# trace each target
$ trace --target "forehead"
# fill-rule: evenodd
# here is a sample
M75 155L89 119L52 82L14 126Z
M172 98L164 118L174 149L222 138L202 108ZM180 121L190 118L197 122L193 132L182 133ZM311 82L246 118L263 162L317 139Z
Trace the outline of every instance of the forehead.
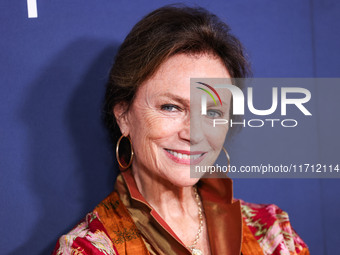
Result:
M146 94L156 96L165 93L172 93L185 99L190 100L190 78L230 78L229 72L219 58L211 54L188 55L186 54L178 54L171 57L163 63L161 65L154 75L152 76L142 84L139 90L140 94Z

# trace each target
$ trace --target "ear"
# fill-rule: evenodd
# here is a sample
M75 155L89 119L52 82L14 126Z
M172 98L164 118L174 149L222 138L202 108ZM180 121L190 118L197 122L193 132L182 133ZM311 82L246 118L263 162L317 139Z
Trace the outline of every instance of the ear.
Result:
M124 136L127 136L130 132L130 127L128 119L128 113L127 108L128 110L128 104L125 102L121 102L117 104L116 104L113 109L113 113L115 116L116 120L121 132Z

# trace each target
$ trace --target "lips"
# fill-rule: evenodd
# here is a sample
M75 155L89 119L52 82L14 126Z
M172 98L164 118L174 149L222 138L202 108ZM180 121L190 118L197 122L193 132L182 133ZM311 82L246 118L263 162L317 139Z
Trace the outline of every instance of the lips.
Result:
M170 159L171 159L177 163L186 164L190 165L191 164L196 164L200 162L203 158L206 153L201 151L189 151L177 150L165 149L166 152Z

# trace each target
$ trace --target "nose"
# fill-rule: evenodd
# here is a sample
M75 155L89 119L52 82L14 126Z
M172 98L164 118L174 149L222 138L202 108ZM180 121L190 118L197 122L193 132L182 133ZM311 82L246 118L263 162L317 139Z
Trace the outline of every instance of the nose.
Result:
M185 117L182 121L180 125L181 125L180 129L178 133L180 139L185 141L190 142L190 117L186 116Z
M204 139L204 135L203 135L200 117L201 116L189 115L183 121L181 130L179 132L179 137L184 140L185 140L190 143L190 145L198 144L198 143Z

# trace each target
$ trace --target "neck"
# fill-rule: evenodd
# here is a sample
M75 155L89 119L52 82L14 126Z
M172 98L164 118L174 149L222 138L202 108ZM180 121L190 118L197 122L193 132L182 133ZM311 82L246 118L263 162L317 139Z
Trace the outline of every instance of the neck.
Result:
M186 186L184 187L175 185L165 178L137 165L135 160L132 167L132 173L139 191L144 198L172 229L184 246L189 247L193 245L195 249L203 249L204 254L210 254L209 244L204 217L199 212L201 206L199 206L192 186ZM198 230L201 236L197 238Z
M147 170L139 166L133 165L133 175L137 185L139 191L150 205L166 220L172 218L182 217L184 215L193 217L197 217L197 203L196 203L192 186L183 187L179 187L171 183L167 180L158 175Z

